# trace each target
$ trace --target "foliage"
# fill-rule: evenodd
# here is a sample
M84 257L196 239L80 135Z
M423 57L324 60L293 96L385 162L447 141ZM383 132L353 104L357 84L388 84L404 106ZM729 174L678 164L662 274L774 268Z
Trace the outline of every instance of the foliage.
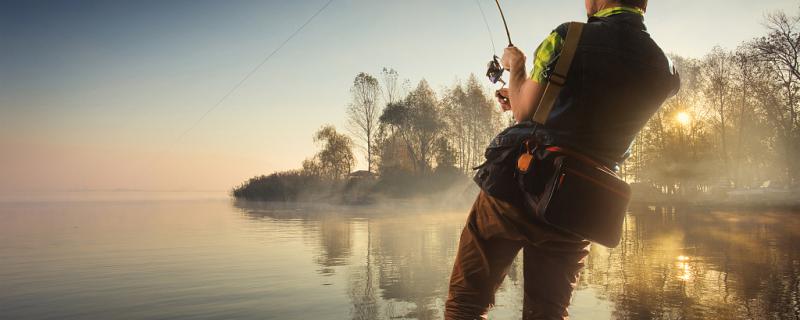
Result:
M493 99L489 98L475 76L471 75L465 85L457 84L447 91L443 103L443 119L446 124L446 137L448 144L453 147L453 164L466 173L483 161L483 151L493 136L501 130L501 116Z
M379 119L381 125L382 141L391 140L393 146L403 148L404 152L410 163L406 165L413 173L423 174L431 171L435 162L435 154L434 145L443 133L444 124L442 120L440 106L435 94L426 81L422 80L418 84L417 88L413 90L400 102L393 103L388 105ZM402 153L395 150L383 150L390 153ZM401 164L393 164L390 166L404 166ZM381 158L388 158L392 155L385 155Z
M339 134L333 126L327 125L322 127L314 136L314 141L322 144L322 150L317 153L312 159L304 161L303 166L304 172L326 179L335 181L347 178L355 164L355 159L352 150L352 142L350 138L345 135Z
M300 170L293 171L277 172L269 175L265 175L254 177L232 190L231 194L237 198L252 200L271 201L297 201L308 190L318 189L323 182L316 176L305 174Z

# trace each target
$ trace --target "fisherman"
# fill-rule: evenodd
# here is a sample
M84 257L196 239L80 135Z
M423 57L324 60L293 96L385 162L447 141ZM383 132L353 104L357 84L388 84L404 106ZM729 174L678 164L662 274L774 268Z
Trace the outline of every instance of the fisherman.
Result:
M525 55L516 47L506 47L502 60L502 66L510 72L508 88L498 91L497 96L503 110L512 112L518 124L528 123L536 111L548 81L558 81L564 84L545 125L534 132L541 144L569 147L616 171L628 154L629 149L636 135L665 100L677 92L680 80L670 61L646 31L643 16L647 8L647 0L584 0L588 18L567 75L553 75L553 69L559 58L570 24L559 25L535 50L531 74L526 74ZM494 295L519 251L523 249L524 289L523 319L568 319L567 309L581 269L588 254L590 242L532 218L530 210L514 191L490 194L483 187L473 206L462 234L450 281L445 314L445 319L484 319L494 302ZM495 185L507 185L512 191L515 181L492 181Z

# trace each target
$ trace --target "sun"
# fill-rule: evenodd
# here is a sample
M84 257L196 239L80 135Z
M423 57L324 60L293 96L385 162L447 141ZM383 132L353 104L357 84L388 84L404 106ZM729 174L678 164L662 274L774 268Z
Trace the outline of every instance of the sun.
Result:
M676 121L682 125L684 126L688 126L692 120L690 115L686 112L682 111L676 114Z

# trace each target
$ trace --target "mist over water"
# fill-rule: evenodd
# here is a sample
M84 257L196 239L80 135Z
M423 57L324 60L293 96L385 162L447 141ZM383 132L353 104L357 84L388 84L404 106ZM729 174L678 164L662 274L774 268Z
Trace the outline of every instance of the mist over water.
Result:
M435 209L419 203L388 203L373 207L357 207L250 203L210 197L142 199L142 197L76 201L0 201L0 319L84 319L88 318L125 319L162 318L193 319L441 319L448 279L467 209ZM613 249L593 246L570 310L574 319L768 319L795 319L800 317L800 212L709 211L675 208L633 207L626 220L623 244ZM522 266L518 258L498 294L497 307L489 314L492 319L519 319L522 305Z

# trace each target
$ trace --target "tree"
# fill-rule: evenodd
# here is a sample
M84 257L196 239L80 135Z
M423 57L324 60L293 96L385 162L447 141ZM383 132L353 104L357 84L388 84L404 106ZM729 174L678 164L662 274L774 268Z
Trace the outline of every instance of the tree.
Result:
M332 180L341 180L346 178L352 170L355 160L352 150L352 142L350 138L344 135L338 133L334 127L330 125L326 125L314 134L314 141L322 144L322 150L315 155L313 159L303 162L304 171L318 174L323 177Z
M797 182L800 168L795 160L800 151L800 119L798 119L798 109L800 85L800 24L800 16L789 17L783 11L767 15L766 24L768 35L755 39L750 45L756 59L767 67L770 77L775 82L774 92L779 94L775 96L768 96L764 98L774 99L773 103L762 104L768 121L774 126L782 150L786 171L786 178L791 185Z
M473 167L483 161L483 151L493 136L499 132L501 127L501 116L493 100L487 96L483 88L474 75L470 75L465 85L457 84L451 89L447 91L443 100L443 119L447 125L446 137L455 149L455 164L466 173L471 171Z
M379 118L379 130L378 139L380 162L380 173L383 174L389 171L413 171L416 161L413 157L412 153L413 149L408 142L409 141L408 132L410 131L408 123L408 109L404 103L400 102L394 102L388 104Z
M391 68L384 67L381 73L382 91L384 95L384 101L388 104L395 103L399 96L399 82L398 84L399 77L398 73L395 69Z
M409 135L409 142L413 149L417 161L416 170L421 173L429 172L432 167L435 153L433 147L437 139L442 133L443 123L440 117L440 113L438 109L438 102L434 93L426 81L422 80L414 90L409 93L405 100L409 113L408 117Z
M377 79L370 75L362 72L355 77L351 90L352 96L352 102L347 110L347 118L348 128L355 137L361 142L365 152L365 156L367 163L367 170L371 172L373 168L373 161L374 141L376 130L378 125L380 89Z
M731 118L734 110L732 100L734 99L733 92L733 81L732 76L735 66L733 56L719 47L714 47L711 52L703 59L704 92L706 96L708 105L714 113L714 120L718 132L721 149L719 153L723 164L723 174L728 185L731 180L730 175L728 135L728 128L731 124Z
M394 139L400 139L407 155L411 162L412 170L417 173L425 173L430 171L435 160L435 154L434 146L438 138L442 136L444 127L439 108L439 103L434 93L426 81L422 80L415 89L410 92L402 101L387 105L379 119L383 133L388 136L383 140Z
M732 58L735 66L733 75L734 87L733 100L735 108L731 118L736 134L736 140L732 149L733 173L734 183L737 188L747 188L758 187L771 176L776 176L769 171L774 170L773 152L770 148L769 141L774 134L765 121L763 101L766 101L765 96L774 95L769 79L763 64L756 59L752 49L745 45L736 49Z

